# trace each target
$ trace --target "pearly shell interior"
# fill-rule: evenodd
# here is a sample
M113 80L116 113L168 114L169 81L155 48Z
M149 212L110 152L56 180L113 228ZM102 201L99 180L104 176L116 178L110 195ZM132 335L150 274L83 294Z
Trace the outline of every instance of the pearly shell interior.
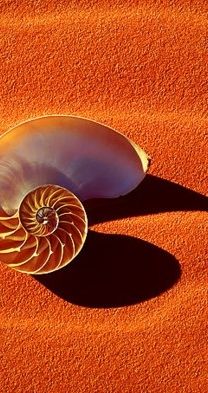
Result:
M0 137L0 261L18 270L26 273L39 274L47 273L59 269L74 259L81 249L86 238L87 230L87 219L82 202L92 198L114 198L130 192L143 180L149 165L149 157L141 148L117 131L96 122L81 118L68 116L49 116L36 119L23 123L12 129Z

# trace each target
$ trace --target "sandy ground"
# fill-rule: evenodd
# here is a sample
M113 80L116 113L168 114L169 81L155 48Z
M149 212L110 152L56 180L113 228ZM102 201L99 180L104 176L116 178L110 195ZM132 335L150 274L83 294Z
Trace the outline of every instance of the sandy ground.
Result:
M207 180L207 100L208 96L207 77L208 24L207 17L208 6L206 0L145 1L59 1L5 0L0 3L0 131L2 132L24 120L44 114L76 114L102 122L121 131L145 149L153 159L149 174L140 187L129 196L109 204L104 202L88 207L91 228L85 248L73 264L60 272L37 279L0 266L0 357L0 392L5 393L167 393L206 393L208 389L206 360L207 338L207 218L205 213Z

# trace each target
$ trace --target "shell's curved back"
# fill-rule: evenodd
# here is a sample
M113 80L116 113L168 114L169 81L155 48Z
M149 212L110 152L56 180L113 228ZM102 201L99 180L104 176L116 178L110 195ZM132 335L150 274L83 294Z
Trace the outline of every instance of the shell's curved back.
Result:
M52 185L43 185L29 192L22 201L18 211L12 217L2 211L0 219L0 260L4 263L13 268L24 273L37 274L49 273L63 267L74 259L81 249L85 241L87 233L87 219L85 211L81 203L75 195L68 190L58 186Z
M22 199L31 190L43 184L54 184L70 190L82 201L92 198L111 198L126 194L136 187L144 177L148 166L148 157L144 151L122 135L108 127L89 120L68 116L49 116L32 120L19 125L4 134L0 138L0 207L11 215L18 209Z

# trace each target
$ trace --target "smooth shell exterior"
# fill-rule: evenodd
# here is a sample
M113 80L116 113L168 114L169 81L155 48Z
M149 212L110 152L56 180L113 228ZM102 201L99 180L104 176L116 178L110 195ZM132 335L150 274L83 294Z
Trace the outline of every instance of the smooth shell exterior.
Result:
M87 232L87 219L85 211L82 205L75 195L69 191L60 187L52 185L47 185L36 188L26 195L20 206L19 210L14 216L10 217L5 214L0 218L0 260L4 263L13 268L24 273L41 274L54 271L63 267L74 259L81 249L86 238Z
M121 134L105 126L92 121L80 118L67 116L48 116L23 123L4 134L0 139L0 206L11 215L16 211L25 195L31 190L43 184L53 184L69 189L82 201L93 198L114 198L125 194L133 190L143 180L149 164L149 158L143 150Z
M49 116L26 122L14 128L0 137L0 261L19 271L32 274L41 274L51 272L63 267L74 259L81 249L85 241L87 233L87 217L81 201L94 198L114 198L132 191L143 180L149 164L149 158L143 150L121 134L105 126L89 120L70 116Z

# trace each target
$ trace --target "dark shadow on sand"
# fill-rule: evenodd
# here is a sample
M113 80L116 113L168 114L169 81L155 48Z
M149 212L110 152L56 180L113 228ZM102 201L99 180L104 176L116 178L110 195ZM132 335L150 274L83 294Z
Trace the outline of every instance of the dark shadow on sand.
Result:
M168 252L148 242L127 236L104 234L89 231L86 243L79 256L65 268L51 274L34 277L55 294L69 302L82 306L102 308L117 307L139 303L159 295L170 288L179 280L181 273L179 262ZM115 219L141 215L161 213L162 212L208 210L208 201L205 196L179 185L152 175L147 175L138 188L126 196L115 199L111 199L88 201L85 205L90 225Z
M104 234L89 231L85 245L78 257L66 267L56 272L47 275L37 276L33 276L41 283L57 295L67 301L81 306L102 308L117 307L138 303L152 298L160 294L173 286L178 280L180 276L180 266L177 260L169 253L154 245L142 240L127 236Z
M141 184L133 191L128 195L115 199L100 199L87 201L85 204L90 226L96 223L104 222L116 219L134 216L176 211L189 211L208 210L208 198L205 196L175 183L152 175L147 175Z

